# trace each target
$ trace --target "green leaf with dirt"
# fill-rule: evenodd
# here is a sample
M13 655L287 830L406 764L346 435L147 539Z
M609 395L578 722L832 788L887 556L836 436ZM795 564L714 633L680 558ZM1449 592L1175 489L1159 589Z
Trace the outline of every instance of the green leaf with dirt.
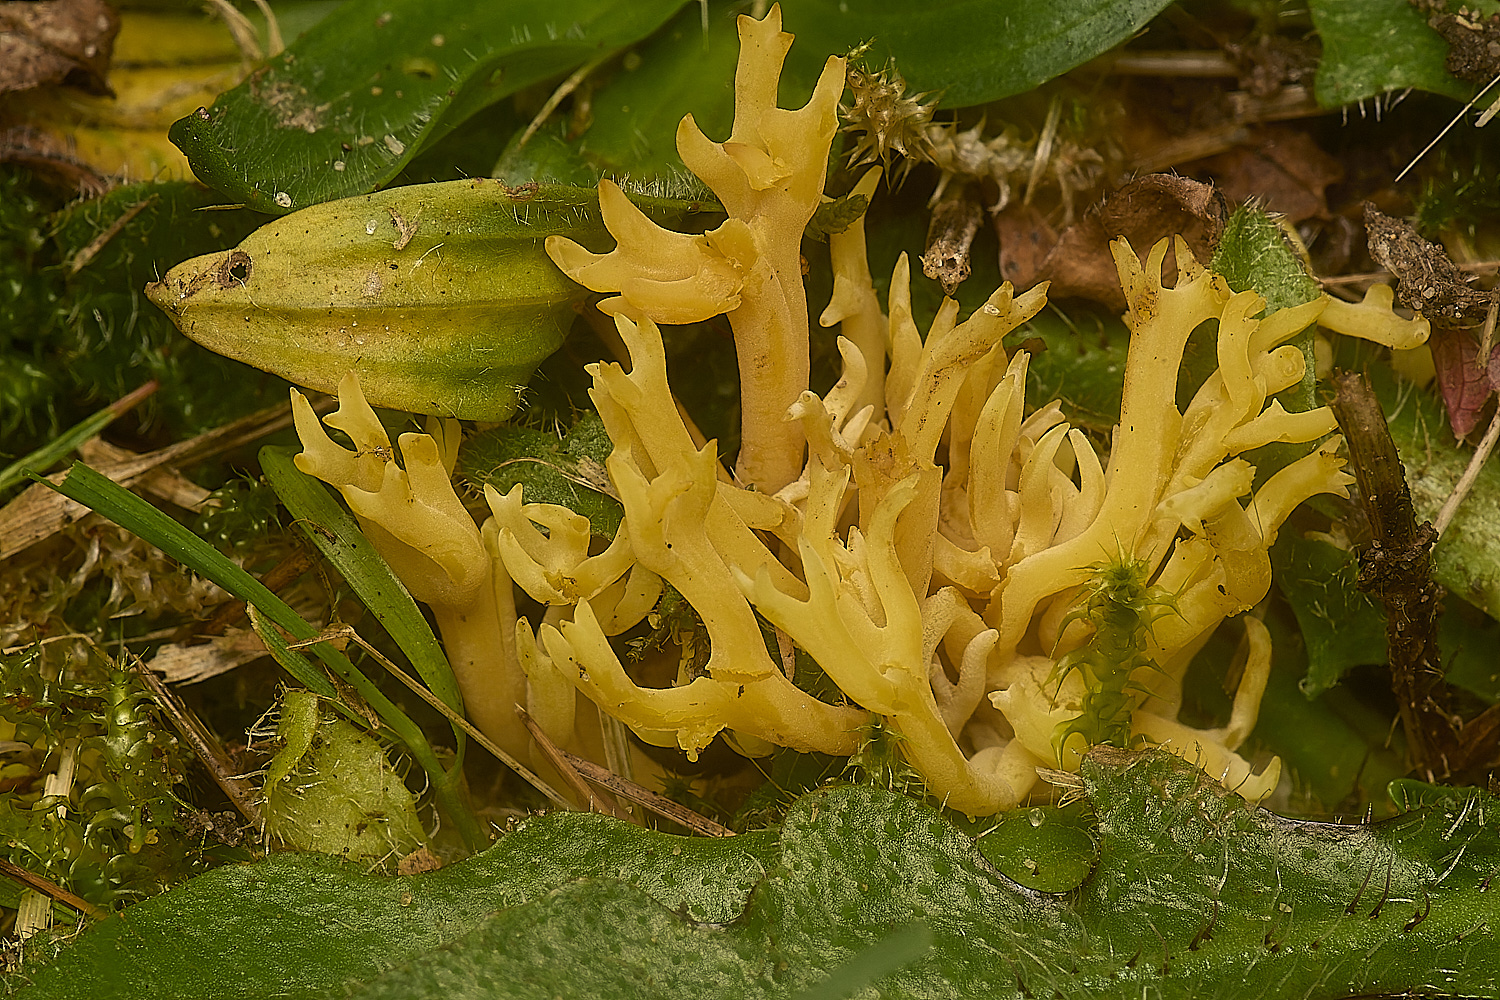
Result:
M318 23L283 52L258 68L243 84L173 126L172 141L185 151L199 179L252 209L278 214L375 189L392 179L416 154L486 106L645 37L679 6L678 0L661 0L623 5L606 0L572 0L544 7L522 2L474 4L426 0L354 0Z

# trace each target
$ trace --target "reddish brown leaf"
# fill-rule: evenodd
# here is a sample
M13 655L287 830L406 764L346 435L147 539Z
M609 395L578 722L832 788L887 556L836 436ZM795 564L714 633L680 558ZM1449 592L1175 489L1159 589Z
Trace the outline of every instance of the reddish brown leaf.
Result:
M998 237L1000 274L1018 289L1027 289L1035 285L1047 256L1058 243L1058 233L1048 222L1045 214L1036 207L1015 199L991 220Z
M1500 344L1492 350L1486 366L1480 367L1476 365L1479 346L1472 332L1434 324L1429 341L1439 384L1454 436L1461 440L1474 430L1480 421L1483 408L1500 383Z

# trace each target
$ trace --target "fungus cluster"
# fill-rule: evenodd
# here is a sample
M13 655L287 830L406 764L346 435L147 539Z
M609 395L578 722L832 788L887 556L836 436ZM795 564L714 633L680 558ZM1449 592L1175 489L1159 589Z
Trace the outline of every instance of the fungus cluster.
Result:
M1331 305L1326 297L1261 318L1266 302L1254 292L1234 292L1176 240L1177 283L1163 286L1164 239L1141 260L1124 239L1112 243L1132 332L1119 421L1104 459L1056 402L1025 412L1026 352L1007 353L1001 340L1044 307L1045 285L1018 294L1006 283L966 320L948 299L924 334L913 320L907 259L897 263L884 310L871 286L861 221L830 240L836 287L820 323L840 326L843 378L823 397L809 390L808 314L799 261L802 231L821 201L845 64L830 57L807 106L793 112L775 106L781 65L791 41L774 6L763 21L741 16L734 131L724 143L709 141L687 117L677 132L682 159L720 198L729 220L702 236L659 229L608 180L599 184L601 211L618 247L601 255L554 236L546 249L564 273L606 297L631 363L590 365L593 398L614 446L606 468L626 514L609 547L590 555L588 521L567 509L487 490L491 519L478 528L460 505L449 480L458 431L451 421L400 438L404 470L351 377L328 424L348 433L356 451L334 445L298 395L299 467L339 488L413 595L433 606L474 722L513 753L528 746L512 707L523 703L558 745L586 744L582 696L650 742L697 753L726 729L747 753L771 746L854 754L872 714L881 718L935 798L976 816L1014 807L1030 793L1040 768L1074 769L1093 732L1166 747L1254 801L1276 786L1279 761L1257 771L1236 752L1253 727L1271 661L1268 632L1253 616L1244 616L1248 656L1227 725L1202 731L1177 721L1185 667L1221 621L1258 605L1271 585L1268 549L1291 510L1311 495L1346 491L1330 410L1289 413L1272 396L1302 379L1307 361L1288 340L1314 322L1410 344L1426 325L1396 319L1378 292L1362 306ZM698 448L673 399L659 324L695 323L723 313L733 326L742 383L742 445L735 477L721 475L713 442ZM709 636L706 669L667 688L640 684L612 640L650 614L667 583L692 605ZM1209 320L1218 322L1217 369L1182 412L1173 400L1188 334ZM815 659L843 696L824 701L798 687L788 658L768 651L762 619ZM1254 468L1240 455L1271 442L1321 443L1253 489ZM515 616L514 586L549 609L538 629ZM879 175L873 168L855 190L871 195Z

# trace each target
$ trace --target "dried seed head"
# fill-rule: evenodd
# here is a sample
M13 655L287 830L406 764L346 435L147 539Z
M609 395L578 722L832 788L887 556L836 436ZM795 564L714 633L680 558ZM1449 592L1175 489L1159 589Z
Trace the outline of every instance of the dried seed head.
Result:
M906 96L906 83L891 59L883 69L873 72L858 66L850 66L846 80L854 96L854 105L840 108L846 123L844 131L859 135L849 158L851 167L878 161L888 168L892 151L907 159L907 165L898 164L897 172L905 172L911 159L924 160L930 158L925 128L931 121L937 102L923 103L928 93Z

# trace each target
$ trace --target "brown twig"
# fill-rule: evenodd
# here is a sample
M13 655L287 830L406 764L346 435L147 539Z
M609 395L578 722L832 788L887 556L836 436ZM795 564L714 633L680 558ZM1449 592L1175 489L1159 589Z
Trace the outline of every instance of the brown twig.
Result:
M73 894L47 879L15 864L4 858L0 858L0 874L5 876L20 884L50 897L90 917L101 918L109 916L107 912Z
M701 835L715 837L727 837L736 835L733 831L670 799L624 778L593 762L559 749L560 754L586 779L607 789Z
M926 240L926 248L921 258L923 272L927 277L940 281L945 296L952 296L958 287L971 273L970 255L973 241L985 216L983 207L972 187L965 186L933 208ZM1032 185L1028 185L1027 196L1031 195ZM1033 184L1037 181L1034 170Z
M544 755L578 796L579 801L587 804L590 810L627 822L636 823L627 810L621 809L610 794L592 791L567 755L547 735L524 708L516 705L516 713Z
M207 729L200 720L162 680L137 659L135 663L136 670L158 705L170 720L232 804L255 829L261 829L262 821L255 786L236 774L237 768L220 743Z
M1430 781L1449 777L1461 761L1456 723L1447 706L1447 694L1437 637L1441 590L1432 580L1431 549L1438 536L1429 522L1418 525L1403 468L1378 401L1362 375L1347 373L1336 376L1337 393L1331 405L1345 435L1352 465L1372 531L1372 542L1360 555L1359 588L1379 598L1386 612L1389 667L1413 766Z
M68 263L68 275L75 275L84 267L116 236L138 215L146 208L158 201L158 195L152 195L131 206L118 217L92 241L78 251Z

